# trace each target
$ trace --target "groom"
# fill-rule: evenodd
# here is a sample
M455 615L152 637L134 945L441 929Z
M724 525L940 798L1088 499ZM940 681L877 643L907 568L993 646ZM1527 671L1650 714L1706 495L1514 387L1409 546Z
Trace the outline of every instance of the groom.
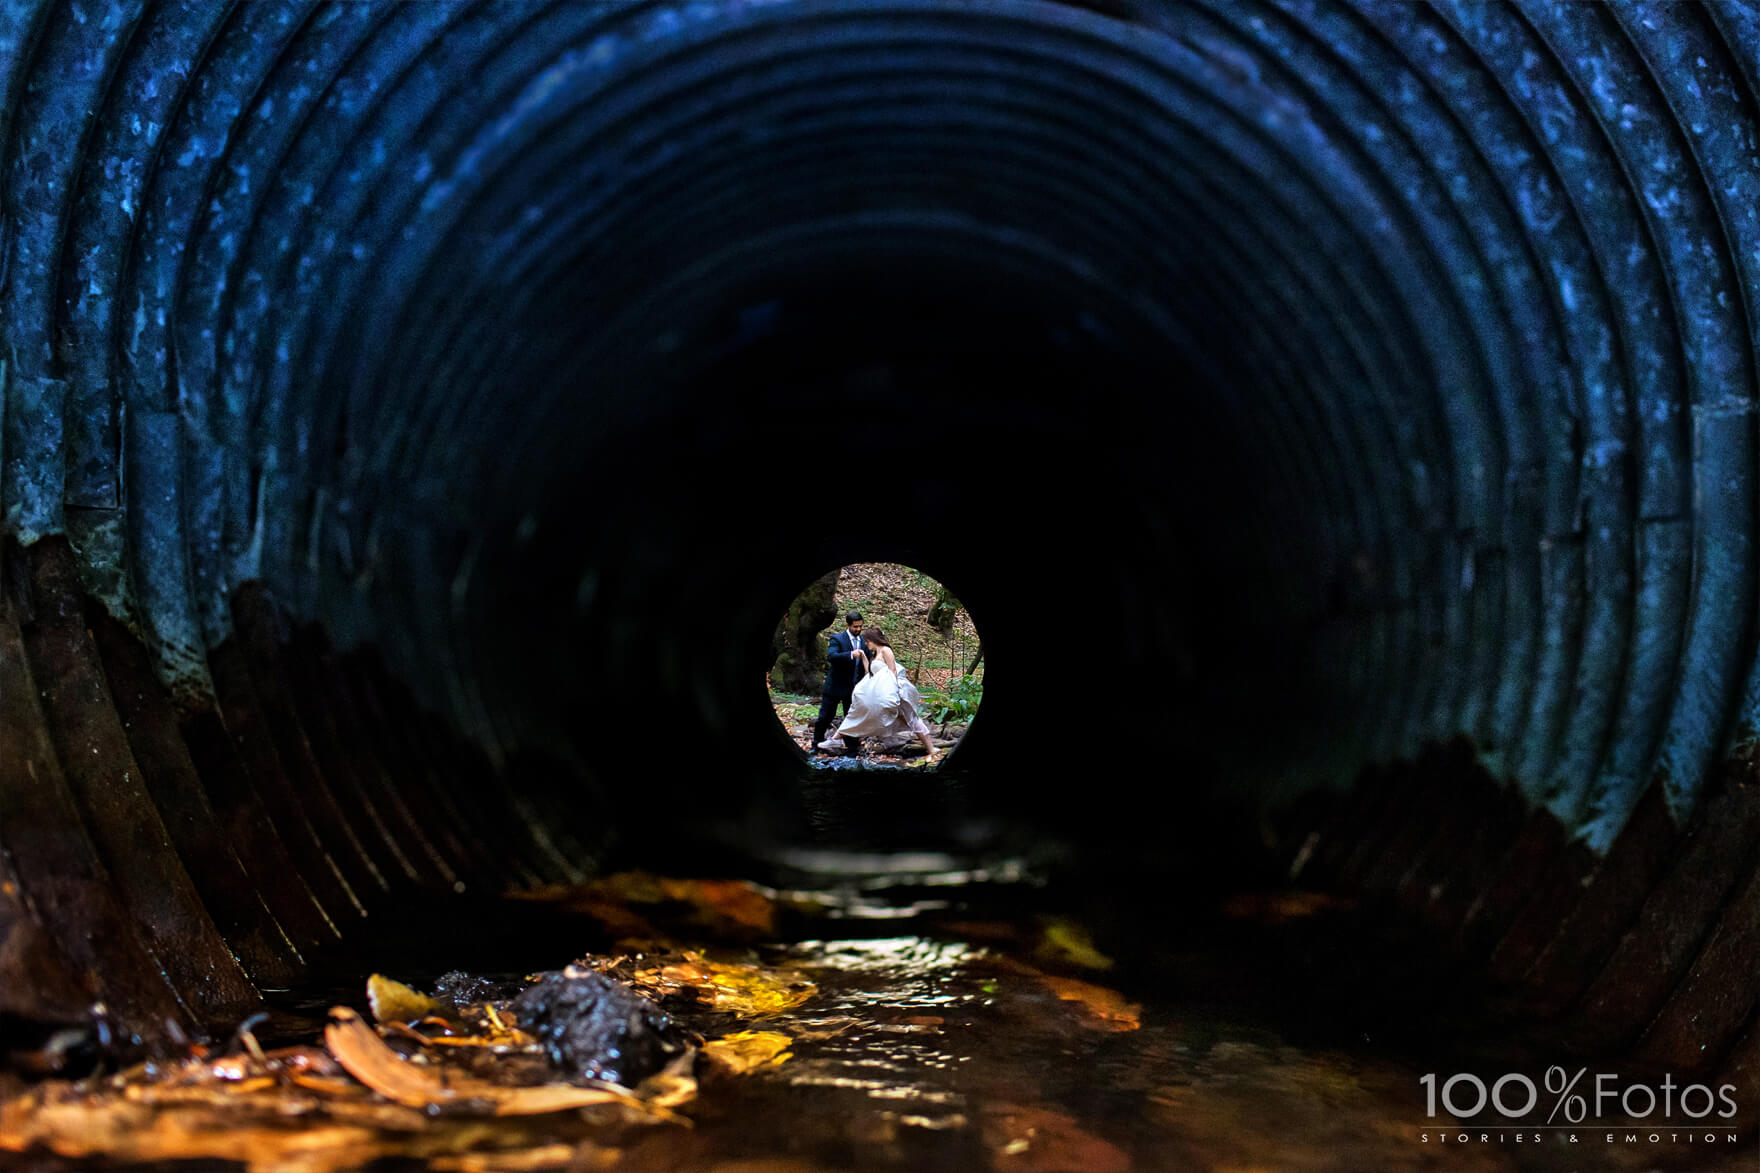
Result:
M834 633L830 639L827 660L828 670L822 686L821 702L810 752L822 752L817 748L824 740L834 715L840 704L847 717L855 685L867 671L858 654L864 620L858 612L850 611L846 617L846 631ZM861 741L857 738L844 738L849 754L859 753Z

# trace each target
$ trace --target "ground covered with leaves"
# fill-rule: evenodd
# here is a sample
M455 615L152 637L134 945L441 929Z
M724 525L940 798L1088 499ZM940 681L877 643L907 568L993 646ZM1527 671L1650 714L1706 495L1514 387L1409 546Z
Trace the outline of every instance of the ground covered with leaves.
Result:
M961 605L952 612L951 638L935 628L929 619L940 585L924 573L895 563L858 563L841 568L835 590L838 617L829 631L842 630L842 616L852 610L862 613L868 626L880 628L887 636L902 666L907 668L920 689L944 689L976 656L980 638L969 612Z
M932 726L933 752L926 753L914 739L895 738L896 745L878 744L871 739L864 744L860 761L884 768L921 769L939 764L964 734L967 725L955 722L942 722ZM820 702L818 697L773 692L771 696L773 711L792 741L821 765L846 756L840 748L820 752L815 751L812 738ZM843 717L837 716L826 735L834 740Z

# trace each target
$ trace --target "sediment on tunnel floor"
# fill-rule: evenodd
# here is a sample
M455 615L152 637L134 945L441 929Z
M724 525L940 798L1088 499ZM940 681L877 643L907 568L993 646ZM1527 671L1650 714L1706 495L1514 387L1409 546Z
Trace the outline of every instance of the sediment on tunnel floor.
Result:
M6 530L0 700L7 998L59 1015L99 1000L146 1032L168 1017L218 1023L413 891L571 879L644 818L655 755L712 746L741 772L671 771L665 812L726 825L786 798L793 770L754 686L787 593L824 565L882 558L930 568L987 618L986 715L959 752L970 801L1080 842L1153 856L1163 822L1140 815L1175 787L1186 824L1338 794L1362 769L1462 737L1499 787L1454 767L1359 791L1312 866L1416 909L1590 1048L1676 1054L1699 1026L1752 1055L1752 1005L1727 983L1753 966L1752 752L1760 710L1754 306L1760 303L1760 19L1745 5L1034 2L513 3L165 5L1 2L0 499ZM1079 694L1115 697L1145 755L1100 802L1074 803L1057 779L1088 768L1091 746L1051 736L1033 632L1068 619L1069 598L1102 634L1081 648ZM849 525L827 498L820 415L888 420L886 520ZM778 489L806 481L809 503L776 525Z

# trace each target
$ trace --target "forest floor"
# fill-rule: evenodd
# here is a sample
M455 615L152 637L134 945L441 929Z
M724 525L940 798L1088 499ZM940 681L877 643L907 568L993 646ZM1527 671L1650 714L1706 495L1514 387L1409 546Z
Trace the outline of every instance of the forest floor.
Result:
M970 615L962 605L955 616L952 639L947 639L927 621L937 593L937 582L921 572L893 563L863 563L843 567L834 590L838 618L821 638L843 628L842 616L853 610L863 615L867 631L880 630L887 638L900 666L920 689L944 690L973 663L979 649L979 637ZM811 737L819 706L818 695L789 693L771 688L771 702L778 719L797 745L811 754ZM921 767L937 763L966 730L962 723L934 724L936 748L933 760L924 756L919 745L911 744L896 753L880 753L870 742L863 760L876 764ZM820 762L837 761L835 754L815 757Z
M894 563L869 563L846 566L839 576L835 593L839 618L826 634L842 629L842 616L853 610L862 613L867 629L879 628L888 638L898 661L920 688L946 689L951 675L965 670L977 654L979 638L969 612L962 606L955 616L953 640L947 640L926 621L935 600L937 583L929 576Z
M893 753L882 752L869 743L863 760L880 765L919 768L938 764L963 733L966 726L950 723L932 726L935 752L932 758L925 756L919 745L912 743ZM812 754L811 738L819 707L819 698L786 693L772 692L772 705L779 721L794 742L805 752ZM815 761L830 763L842 756L833 752L815 756ZM830 736L834 736L841 715L833 725Z

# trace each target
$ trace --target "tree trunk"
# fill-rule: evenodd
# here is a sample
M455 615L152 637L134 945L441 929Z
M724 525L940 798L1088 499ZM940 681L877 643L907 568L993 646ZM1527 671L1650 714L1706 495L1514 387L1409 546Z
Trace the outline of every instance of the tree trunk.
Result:
M819 691L824 675L826 645L818 635L837 618L835 590L840 570L833 570L811 584L791 604L774 633L773 641L776 657L770 672L770 686L777 691L812 695Z
M970 664L965 670L965 675L969 676L974 674L982 661L984 654L984 648L981 640L980 640L976 654Z
M938 586L935 600L927 614L927 622L949 643L953 638L955 621L961 606L959 602L945 586Z

